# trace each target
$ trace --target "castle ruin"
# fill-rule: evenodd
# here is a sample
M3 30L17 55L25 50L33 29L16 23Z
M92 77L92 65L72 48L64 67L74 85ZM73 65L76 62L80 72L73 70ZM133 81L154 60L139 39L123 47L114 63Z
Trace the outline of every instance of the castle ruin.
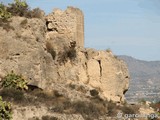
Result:
M53 12L46 17L46 21L48 33L47 37L48 40L65 39L65 43L68 43L72 41L76 41L77 48L78 47L84 47L84 17L83 13L80 9L72 7L68 7L65 11L63 11L59 9L54 9Z

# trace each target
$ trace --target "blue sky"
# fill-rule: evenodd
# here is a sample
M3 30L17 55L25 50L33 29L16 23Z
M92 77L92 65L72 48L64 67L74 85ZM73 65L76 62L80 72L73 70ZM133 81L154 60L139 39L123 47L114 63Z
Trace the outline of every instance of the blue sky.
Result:
M47 14L51 12L55 8L60 8L65 10L67 6L74 6L80 8L84 12L85 18L85 47L91 47L96 49L100 49L104 50L110 48L114 54L119 55L128 55L139 59L146 60L160 60L160 0L97 0L87 0L89 1L83 0L26 0L29 5L33 8L38 7L44 10ZM0 0L1 2L6 3L11 2L14 0Z

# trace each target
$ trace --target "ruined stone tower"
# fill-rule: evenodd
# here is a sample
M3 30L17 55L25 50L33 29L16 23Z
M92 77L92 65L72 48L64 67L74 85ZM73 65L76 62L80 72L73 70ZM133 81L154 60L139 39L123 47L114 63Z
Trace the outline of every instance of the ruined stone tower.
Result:
M76 41L76 45L79 47L84 47L84 17L82 11L80 9L72 7L68 7L65 11L63 11L59 9L54 9L54 11L46 17L46 22L48 31L47 38L49 40L56 40L57 43L58 39L57 41L58 38L62 43L63 44L67 44L72 41Z

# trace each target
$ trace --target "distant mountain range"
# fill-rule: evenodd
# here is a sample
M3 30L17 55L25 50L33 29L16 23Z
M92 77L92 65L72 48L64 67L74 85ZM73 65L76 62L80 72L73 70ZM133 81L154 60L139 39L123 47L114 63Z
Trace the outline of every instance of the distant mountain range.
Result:
M160 61L149 61L139 60L129 56L122 55L117 57L125 61L128 66L128 67L130 74L131 78L129 91L127 92L126 97L129 100L133 101L142 99L146 99L151 101L156 100L156 101L158 100L160 101L160 66Z

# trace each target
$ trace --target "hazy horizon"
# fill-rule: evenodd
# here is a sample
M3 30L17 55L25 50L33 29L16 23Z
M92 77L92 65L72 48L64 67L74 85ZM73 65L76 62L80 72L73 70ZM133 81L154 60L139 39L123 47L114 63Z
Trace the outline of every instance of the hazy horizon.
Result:
M160 37L159 33L160 29L160 1L158 0L150 1L152 0L110 0L88 1L80 0L82 1L74 0L75 1L63 0L56 1L50 0L40 0L42 1L37 0L31 1L33 0L25 0L32 8L38 7L45 11L48 15L54 8L66 9L67 6L72 6L80 8L84 12L85 20L85 47L88 47L98 49L106 49L110 48L115 55L126 55L131 56L137 59L145 60L150 61L160 61ZM0 0L0 2L9 3L13 2L13 0Z

